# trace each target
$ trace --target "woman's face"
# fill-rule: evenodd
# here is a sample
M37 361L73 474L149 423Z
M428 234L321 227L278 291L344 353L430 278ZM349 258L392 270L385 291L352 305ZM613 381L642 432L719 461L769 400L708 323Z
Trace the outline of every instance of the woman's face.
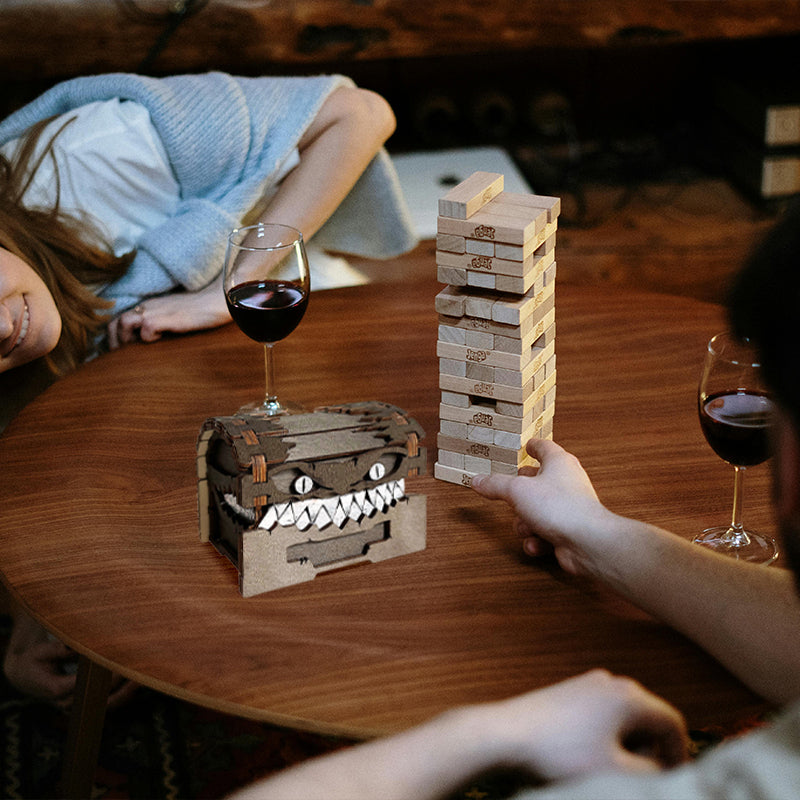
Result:
M51 294L38 274L24 261L7 250L0 248L0 373L18 366L50 353L55 347L61 334L61 318Z

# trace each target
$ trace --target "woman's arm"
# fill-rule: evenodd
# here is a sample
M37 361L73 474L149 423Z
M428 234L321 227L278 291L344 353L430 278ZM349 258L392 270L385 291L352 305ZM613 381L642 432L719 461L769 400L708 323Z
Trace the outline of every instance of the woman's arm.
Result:
M298 144L299 163L285 178L260 218L264 222L279 222L299 229L307 241L314 235L346 197L370 162L394 130L395 118L389 105L380 95L364 89L344 87L331 92ZM178 292L150 298L135 308L122 313L109 324L109 343L112 348L137 340L155 341L165 333L182 333L221 326L230 320L222 289L222 277L221 276L198 292Z
M510 700L453 710L404 733L307 762L234 795L234 800L297 800L410 800L424 800L446 796L470 779L493 767L518 768L543 781L556 781L603 771L646 772L680 763L686 758L687 735L684 721L675 709L631 680L615 677L604 671L600 670Z
M506 500L516 512L524 548L531 556L554 552L561 566L571 574L588 576L602 581L642 608L694 640L758 693L773 701L783 703L800 697L800 603L789 570L745 564L702 548L659 528L613 514L600 503L588 477L577 460L553 442L533 439L527 451L542 463L537 476L482 476L473 480L473 489L487 498Z

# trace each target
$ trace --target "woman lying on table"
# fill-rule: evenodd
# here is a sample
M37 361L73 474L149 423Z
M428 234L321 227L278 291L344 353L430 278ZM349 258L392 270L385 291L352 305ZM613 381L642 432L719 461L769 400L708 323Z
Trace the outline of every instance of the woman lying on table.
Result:
M338 75L303 78L236 78L218 72L156 79L122 73L80 78L59 84L0 123L0 374L0 427L54 375L69 371L105 347L223 325L230 320L222 290L221 271L228 232L246 221L282 222L298 229L319 248L382 259L404 252L416 244L392 166L382 146L394 129L394 116L385 100ZM16 625L5 664L10 679L27 690L54 700L71 692L75 679L56 675L52 664L64 655L61 645L40 641L40 658L26 662L34 632L21 640ZM311 258L312 284L320 277Z
M453 710L411 730L307 762L236 794L233 800L374 800L429 800L446 797L484 771L502 766L528 772L535 787L518 795L517 800L795 800L800 794L800 525L800 328L796 325L800 298L800 205L788 214L742 275L733 297L732 314L735 332L752 339L761 353L765 374L781 410L776 421L774 473L777 517L791 570L748 564L697 546L652 525L619 516L601 504L588 477L577 460L553 442L532 440L527 449L542 465L536 476L481 476L472 483L479 495L508 502L518 515L518 531L529 556L553 553L566 572L599 580L696 641L759 694L787 708L773 724L710 750L695 763L686 764L687 729L679 711L631 680L596 671L517 698Z

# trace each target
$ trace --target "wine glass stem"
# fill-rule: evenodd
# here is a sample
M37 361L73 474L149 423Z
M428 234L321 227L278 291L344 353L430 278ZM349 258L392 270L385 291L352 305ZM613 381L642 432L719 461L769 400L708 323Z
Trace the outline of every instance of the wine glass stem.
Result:
M278 406L278 402L274 387L274 371L273 362L272 343L264 343L264 350L265 376L265 397L264 404L265 408L274 408Z
M731 524L725 536L728 541L735 546L743 546L748 544L750 540L742 525L742 510L743 482L744 468L735 465L733 507Z

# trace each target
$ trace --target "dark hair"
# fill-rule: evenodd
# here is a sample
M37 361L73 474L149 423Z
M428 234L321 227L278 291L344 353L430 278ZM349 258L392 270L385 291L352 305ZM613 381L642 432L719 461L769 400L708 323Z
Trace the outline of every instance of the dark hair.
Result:
M73 369L86 358L95 337L107 320L106 312L112 304L98 297L90 286L112 281L125 273L133 257L133 253L120 257L114 256L101 240L90 221L72 219L61 213L58 201L52 209L38 210L24 208L21 201L35 171L45 158L52 155L52 145L58 133L50 139L41 155L34 159L35 147L49 119L36 124L27 134L12 162L0 154L0 245L27 263L42 279L53 297L62 320L62 333L55 349L46 358L51 369L58 374Z
M732 330L738 336L750 339L759 352L765 378L778 401L796 422L800 425L800 199L787 206L778 221L754 250L733 283L729 296L728 305Z

